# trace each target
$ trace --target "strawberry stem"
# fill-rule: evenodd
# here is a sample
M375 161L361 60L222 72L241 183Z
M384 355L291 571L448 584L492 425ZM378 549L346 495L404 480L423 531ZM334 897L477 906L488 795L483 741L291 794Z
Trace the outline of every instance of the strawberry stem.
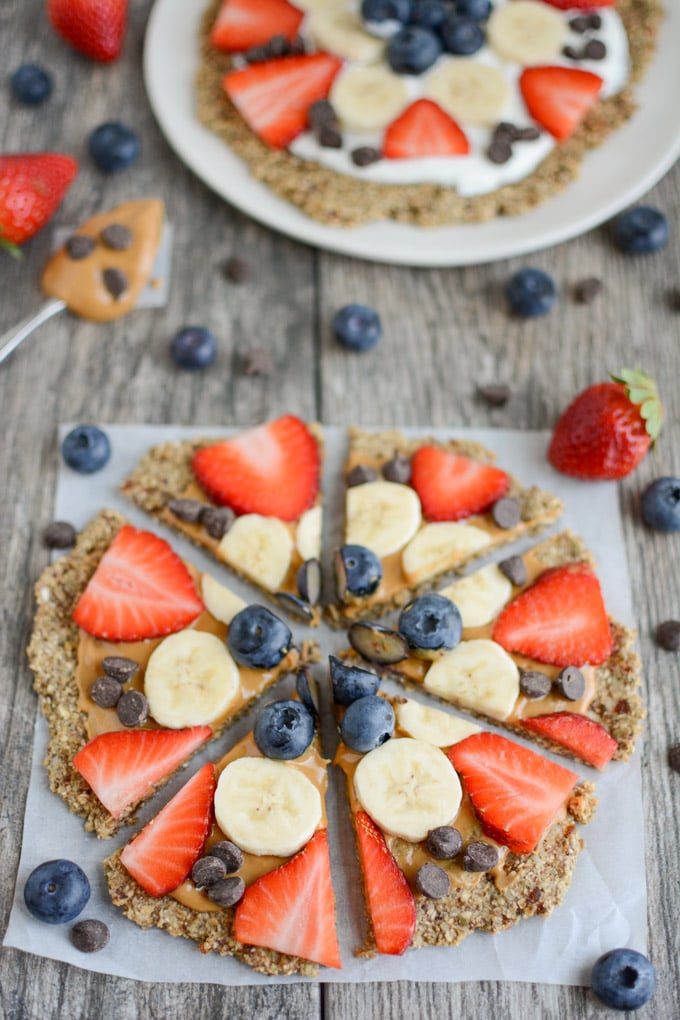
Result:
M21 260L23 257L23 253L17 245L0 236L0 248L16 260Z
M645 423L646 431L654 443L657 439L663 425L664 409L659 394L656 382L637 367L636 369L622 369L617 377L611 373L611 379L625 387L626 394L631 403L639 406L640 414Z

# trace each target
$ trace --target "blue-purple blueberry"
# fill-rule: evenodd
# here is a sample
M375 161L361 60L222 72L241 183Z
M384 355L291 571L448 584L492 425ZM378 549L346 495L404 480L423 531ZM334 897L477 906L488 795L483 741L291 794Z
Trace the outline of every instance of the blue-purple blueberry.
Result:
M266 757L278 760L289 760L299 757L309 747L314 735L314 718L308 709L300 702L292 699L278 701L268 704L259 712L254 725L253 735L258 748Z
M200 326L189 326L181 329L173 336L171 343L171 353L174 361L179 367L189 370L198 370L206 368L214 362L217 351L217 342L215 337L207 328Z
M88 149L91 157L98 167L105 173L117 172L127 168L137 160L140 150L140 143L137 134L129 127L119 122L105 122L92 131L88 140Z
M669 476L664 476L655 480L647 486L642 495L641 502L641 512L644 522L653 529L665 532L671 532L680 530L680 478Z
M69 922L82 912L90 897L90 884L88 878L78 865L67 859L56 859L42 863L30 873L24 887L24 899L27 908L34 917L49 924L61 924Z
M26 63L17 68L10 77L10 88L13 96L18 102L28 106L39 106L50 98L53 88L53 82L49 73L41 66L30 63Z
M555 283L549 275L540 269L530 268L524 268L515 273L509 280L506 286L506 296L513 312L525 318L539 317L548 313L555 303L557 295Z
M380 685L380 678L373 672L345 662L334 656L329 656L330 674L334 701L338 704L347 706L360 698L376 694Z
M354 701L347 707L340 724L340 732L342 739L348 748L361 753L365 753L382 744L393 735L395 723L394 710L388 701L374 694L370 694Z
M338 310L333 319L333 330L336 338L340 344L350 350L357 352L365 352L376 346L382 337L382 325L378 313L371 307L359 304L350 304Z
M656 987L656 975L653 965L649 959L639 952L626 948L619 948L607 952L596 961L591 974L591 986L594 993L605 1005L618 1010L636 1010L648 1002L654 994Z
M227 638L227 645L233 657L239 665L257 669L271 669L279 664L291 648L292 640L292 633L285 623L266 607L256 604L246 607L234 616L230 623Z
M667 245L670 235L668 219L659 209L651 206L641 205L628 210L618 216L614 222L614 235L616 243L620 250L628 254L644 254L659 251Z
M111 445L106 433L94 425L79 425L70 431L65 437L62 443L62 456L66 464L74 470L82 474L91 474L103 468L109 460L111 455Z

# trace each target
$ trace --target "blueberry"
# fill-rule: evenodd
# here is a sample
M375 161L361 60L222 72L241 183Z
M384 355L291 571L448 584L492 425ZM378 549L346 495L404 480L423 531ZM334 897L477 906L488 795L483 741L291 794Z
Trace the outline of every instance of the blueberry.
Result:
M337 596L341 601L345 601L346 595L362 597L370 596L379 587L383 574L383 570L380 560L372 550L360 545L342 545L336 553L334 565Z
M653 207L643 205L631 209L621 214L614 222L614 234L616 243L620 250L629 254L642 254L655 252L665 247L669 239L669 225L666 216L659 210Z
M405 24L409 21L411 14L412 0L362 0L361 7L361 16L364 21L369 23L380 24L384 22L394 22Z
M596 961L591 974L591 986L594 993L605 1005L617 1010L636 1010L649 1001L654 994L656 987L656 977L653 965L645 956L638 952L627 948L619 948L607 952Z
M91 474L103 468L111 457L111 446L107 434L97 427L92 425L78 425L65 436L62 445L62 455L66 464L74 470L82 474Z
M285 623L265 606L254 604L246 607L234 616L229 626L227 638L227 645L234 659L242 666L261 669L271 669L278 665L289 651L292 643L292 633Z
M12 74L10 80L10 86L12 94L17 101L25 105L34 106L40 105L50 98L53 87L53 82L49 73L39 65L28 63L20 66Z
M334 656L329 656L330 674L333 690L334 701L338 704L347 706L360 698L376 694L380 684L380 679L375 673L345 662Z
M554 305L557 294L554 282L548 274L538 269L526 268L517 272L511 277L506 286L506 295L513 312L523 317L531 318L547 314Z
M670 532L680 530L680 478L667 476L658 478L647 486L642 495L641 502L641 511L644 522L650 527L659 531Z
M410 18L410 24L433 30L438 30L446 19L448 14L447 6L439 0L414 0Z
M199 326L188 326L178 331L171 340L171 353L175 362L179 367L190 370L202 369L208 367L215 360L217 349L217 342L214 336L207 328Z
M117 172L126 168L135 162L139 155L140 145L138 137L132 129L119 122L106 122L97 127L89 136L88 146L91 157L100 169L107 173Z
M476 21L485 21L490 15L492 6L490 0L455 0L455 11L458 16L470 18Z
M470 17L462 17L454 14L446 20L441 29L441 35L446 51L456 55L470 55L475 53L484 45L485 37L484 32L477 21Z
M281 700L265 706L258 714L253 731L254 738L258 748L267 758L289 760L301 756L312 741L314 734L314 720L312 714L301 702L293 700Z
M375 347L382 337L382 325L378 313L370 307L358 304L350 304L340 309L333 318L333 328L336 338L345 347L356 352L365 352Z
M394 710L388 701L374 694L369 694L352 702L345 711L340 724L340 734L347 747L358 752L367 752L382 744L391 737L394 731L395 719Z
M421 74L433 65L442 52L442 45L438 36L432 30L414 25L403 28L392 37L388 43L386 54L388 62L394 73L416 75Z
M45 862L33 870L27 879L24 889L24 897L26 905L31 914L40 920L52 924L61 924L71 921L83 910L90 897L90 885L86 875L79 866L67 859L58 859Z
M455 604L446 597L434 593L424 595L412 601L403 608L399 617L398 630L412 648L432 651L442 649L452 649L459 643L462 632L462 622L461 615Z

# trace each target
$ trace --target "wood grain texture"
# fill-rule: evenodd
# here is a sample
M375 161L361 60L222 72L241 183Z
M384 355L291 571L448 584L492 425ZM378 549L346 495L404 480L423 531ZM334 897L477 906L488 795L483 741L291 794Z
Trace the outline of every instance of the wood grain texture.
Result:
M655 1000L637 1014L642 1020L675 1020L680 1000L677 923L680 900L677 848L680 844L680 778L666 766L667 745L680 739L680 657L657 649L652 632L661 619L680 616L680 538L651 534L639 521L639 493L656 474L680 473L680 315L668 299L680 286L680 166L647 197L666 211L674 227L670 247L655 257L632 259L615 252L607 227L537 255L463 270L414 270L370 264L314 251L253 224L214 196L177 161L157 129L144 95L139 61L150 0L133 3L124 57L106 68L79 58L53 36L37 0L6 0L0 7L0 33L6 72L28 59L43 62L55 73L55 95L38 111L21 108L0 89L0 151L63 150L81 159L81 170L56 219L71 224L127 198L155 194L165 199L176 230L172 295L165 310L138 312L113 325L94 325L63 316L43 328L0 369L1 446L0 541L5 569L0 632L2 761L0 819L0 930L4 932L12 902L36 706L24 653L32 611L31 583L48 559L39 534L50 518L57 462L56 423L66 420L165 422L208 425L252 423L289 409L331 424L550 427L575 391L625 364L639 363L660 380L669 418L657 451L620 488L649 713L643 764L648 862L650 952L660 979ZM470 1017L577 1020L618 1015L601 1008L587 990L516 983L451 984L299 985L235 988L143 984L90 973L11 950L0 954L0 1016L13 1020L172 1017L355 1020L359 1018ZM39 306L38 276L49 247L49 229L29 244L22 264L3 259L0 277L0 332ZM560 302L547 318L530 323L511 318L503 301L503 284L513 270L529 263L550 271L560 288ZM88 161L85 137L94 126L111 118L129 122L143 137L139 165L119 175L103 176ZM379 309L386 327L383 343L369 355L351 356L338 347L329 330L333 312L347 301L366 301ZM207 324L220 339L218 362L206 374L179 373L170 362L167 343L176 329L188 323ZM240 357L255 346L272 351L277 371L270 377L246 377ZM505 409L490 410L474 396L477 383L507 381L514 394ZM572 300L573 285L588 275L604 280L604 292L587 308ZM234 253L250 261L254 275L240 286L224 279L223 264ZM612 834L612 853L625 853Z

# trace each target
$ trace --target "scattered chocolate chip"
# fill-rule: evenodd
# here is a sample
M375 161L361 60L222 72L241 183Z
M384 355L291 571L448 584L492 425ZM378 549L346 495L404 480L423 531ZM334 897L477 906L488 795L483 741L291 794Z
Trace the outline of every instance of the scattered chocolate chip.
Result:
M134 727L141 726L147 721L149 713L149 706L146 697L139 691L133 689L125 692L120 698L117 705L117 711L119 719L123 726L130 728Z
M602 20L600 15L594 12L587 15L588 28L595 31L599 30L602 26Z
M133 245L133 236L129 228L121 224L114 223L109 225L103 229L100 235L101 240L105 246L113 250L120 251L128 250Z
M100 676L92 684L90 688L90 697L95 704L102 708L112 708L117 705L123 693L121 685L118 681L109 676Z
M381 473L386 480L402 484L409 484L411 476L411 463L409 458L402 454L394 454L396 455L384 464L381 469Z
M65 249L70 258L74 260L81 260L90 255L96 246L94 239L83 235L72 235L66 242Z
M353 163L359 167L364 167L379 161L381 158L381 153L376 148L369 146L359 146L351 151L350 155Z
M511 529L517 526L521 518L521 513L519 502L515 499L511 497L503 497L494 503L491 510L494 522L499 528L506 529Z
M583 34L589 29L589 19L587 15L580 15L571 19L568 23L571 30L578 34Z
M457 856L462 849L463 841L460 831L452 826L445 825L437 827L429 832L426 841L426 848L431 855L438 859L451 859Z
M337 116L330 102L326 99L321 99L314 102L311 106L308 112L308 116L310 127L317 132L326 126L337 126Z
M186 498L173 498L168 503L168 508L172 514L180 520L187 523L197 523L200 519L203 512L206 508L206 504L194 499Z
M582 55L587 59L598 61L605 58L607 52L605 44L600 39L590 39L586 44Z
M270 352L260 348L256 348L244 354L242 362L245 376L267 376L271 375L274 369L274 365L273 358Z
M373 468L369 466L361 464L357 464L346 476L346 483L347 487L352 487L371 482L376 481L378 477L378 472Z
M509 386L505 384L495 383L478 385L476 391L478 397L492 407L500 407L505 406L511 396L511 390Z
M677 772L680 772L680 743L672 744L668 751L668 761L670 768Z
M320 600L322 588L322 574L321 565L318 559L312 558L302 563L297 573L296 582L299 594L310 606L317 606Z
M128 280L126 274L118 268L110 267L103 270L102 276L104 285L116 301L120 296L128 290Z
M278 58L287 55L289 51L289 42L286 36L281 34L277 34L270 39L267 46L269 56L273 58Z
M556 688L561 695L571 701L576 701L584 696L586 685L584 674L576 667L572 666L567 666L560 672L555 681Z
M244 58L249 63L257 63L266 61L270 55L267 47L262 45L258 46L255 46L248 49L244 52Z
M543 698L550 692L552 685L550 677L540 671L534 670L526 670L520 669L520 691L527 697L533 700L537 700Z
M503 121L498 123L495 127L492 136L493 140L508 142L509 143L515 140L517 136L517 128L513 123Z
M225 276L232 282L239 284L245 282L251 278L252 272L250 264L244 258L237 256L232 256L226 263L224 269Z
M575 61L580 61L584 55L584 51L576 49L575 47L570 45L565 45L562 50L562 54L569 59Z
M44 545L48 548L55 549L63 549L72 547L75 543L77 535L76 529L70 523L63 521L52 521L45 529L42 536Z
M574 287L574 297L577 302L583 304L589 304L600 294L603 289L603 284L602 280L596 277L588 277L576 283Z
M472 872L485 872L490 870L497 865L499 857L497 848L483 841L472 841L467 846L465 850L463 864L464 870Z
M191 872L191 878L195 885L201 888L208 887L219 881L225 880L226 872L226 868L224 862L220 858L209 855L198 859L193 866Z
M99 919L85 919L76 923L70 931L70 938L74 947L83 953L91 953L100 951L108 944L110 937L109 927Z
M207 890L208 897L216 904L223 907L231 907L236 905L243 897L245 890L245 881L239 876L232 876L212 884Z
M521 586L527 583L527 568L521 555L515 555L505 559L498 564L499 569L510 582L516 586Z
M122 684L127 683L135 675L139 668L138 663L128 657L118 656L106 656L102 661L102 668L105 674Z
M671 619L663 622L656 628L655 636L657 644L666 651L677 651L680 647L680 621Z
M510 143L500 138L494 138L486 150L486 156L491 162L497 165L501 165L507 162L512 157L512 148Z
M338 149L342 147L342 134L336 127L328 124L321 127L318 133L318 140L320 145L325 148L336 148Z
M417 890L430 899L440 899L447 895L450 890L450 879L446 871L438 865L430 862L426 862L417 871L415 877L415 883Z
M680 287L670 292L668 298L668 302L671 310L676 312L680 312Z
M231 526L235 518L234 512L228 507L218 507L206 506L202 511L200 517L200 521L208 534L214 539L219 540L225 535Z
M540 129L534 125L521 128L515 128L515 141L535 141L540 137L541 133Z
M314 620L314 613L312 608L308 602L292 593L285 591L274 592L274 597L284 610L307 622Z
M243 854L239 847L227 839L212 845L208 851L208 855L219 858L225 865L227 875L231 874L239 870L243 864Z

